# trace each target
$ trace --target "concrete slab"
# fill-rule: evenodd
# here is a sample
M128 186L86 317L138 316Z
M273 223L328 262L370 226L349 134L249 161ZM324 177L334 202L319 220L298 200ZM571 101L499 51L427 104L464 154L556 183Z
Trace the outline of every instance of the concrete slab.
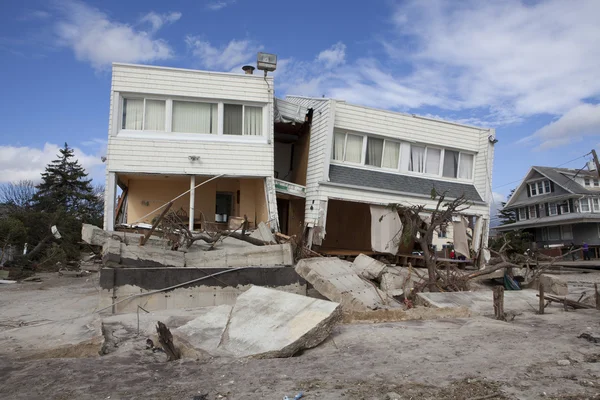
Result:
M315 347L328 337L333 327L341 318L341 309L338 303L315 299L256 286L239 296L232 311L227 328L223 335L219 349L238 357L245 357L250 356L262 358L289 357L302 349Z
M401 307L400 303L381 291L373 284L362 279L351 267L351 263L335 258L311 258L299 261L295 268L297 273L311 284L324 296L333 301L340 303L345 310L352 311L362 311L388 308Z
M493 293L490 289L481 291L471 292L417 293L420 300L433 307L440 308L466 307L475 314L488 315L493 314ZM519 291L505 291L504 296L505 303L504 307L505 311L520 312L537 310L538 304L537 291L533 290L521 290Z
M185 253L158 248L151 246L127 245L121 242L120 247L120 265L124 267L169 267L180 268L185 266Z
M266 225L264 222L260 222L257 228L250 235L250 237L269 243L276 243L275 237L274 237L272 232L271 231Z
M232 267L255 266L290 266L294 263L291 243L284 244L261 246L226 248L209 251L198 251L185 253L185 263L186 267L197 268L221 268Z
M364 254L360 254L353 262L351 265L352 269L358 274L364 278L371 280L375 280L379 282L383 273L386 271L387 265Z

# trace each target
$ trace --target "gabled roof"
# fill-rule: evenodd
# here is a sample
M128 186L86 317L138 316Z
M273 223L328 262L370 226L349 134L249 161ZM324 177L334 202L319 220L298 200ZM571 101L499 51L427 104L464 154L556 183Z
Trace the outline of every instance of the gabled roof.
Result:
M523 205L528 202L516 202L515 200L524 188L530 175L535 171L550 180L562 188L569 193L574 195L581 194L599 194L599 192L586 189L586 188L575 181L574 176L583 177L598 178L598 174L594 171L572 169L540 166L532 166L507 203L504 208L509 208L513 207L515 203Z

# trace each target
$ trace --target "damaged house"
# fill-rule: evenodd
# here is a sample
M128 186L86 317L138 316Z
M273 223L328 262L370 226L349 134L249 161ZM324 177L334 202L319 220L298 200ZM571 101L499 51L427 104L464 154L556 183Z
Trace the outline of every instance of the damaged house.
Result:
M445 231L438 233L435 243L438 250L454 241L453 227L460 230L461 244L470 235L470 247L477 251L487 238L491 193L494 131L412 115L353 105L336 99L289 96L284 99L274 99L273 78L253 75L252 68L245 68L246 74L222 73L114 63L113 69L110 111L104 229L111 230L118 224L151 224L163 205L175 198L172 209L193 229L226 229L232 217L247 218L252 229L263 222L273 230L304 237L308 247L326 254L350 255L412 251L397 240L398 218L385 207L391 203L436 205L431 196L433 190L450 198L465 196L473 205ZM470 253L464 244L462 253Z

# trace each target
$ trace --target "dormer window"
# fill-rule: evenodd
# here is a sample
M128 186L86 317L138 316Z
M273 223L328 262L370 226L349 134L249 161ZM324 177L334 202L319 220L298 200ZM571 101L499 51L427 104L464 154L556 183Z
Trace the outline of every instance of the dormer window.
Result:
M543 181L539 181L531 183L528 184L528 188L529 196L534 196L541 195L552 192L552 185L550 181L549 180L545 180Z

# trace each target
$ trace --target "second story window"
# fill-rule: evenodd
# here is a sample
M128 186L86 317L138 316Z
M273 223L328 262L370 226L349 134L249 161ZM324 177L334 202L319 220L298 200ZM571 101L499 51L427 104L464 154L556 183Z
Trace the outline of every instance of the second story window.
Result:
M584 183L586 187L589 187L591 184L591 182L589 178L584 178Z
M519 219L522 220L526 220L527 218L527 211L525 207L521 207L523 208L519 208Z
M529 207L529 217L532 218L537 218L536 206L534 205L530 206Z
M225 104L224 109L223 134L228 135L249 135L251 136L262 135L262 108L241 105Z
M166 104L165 100L142 99L134 98L124 98L123 103L122 129L134 130L165 131L165 124Z
M552 216L558 215L557 204L555 203L549 203L548 208L549 215Z
M545 181L541 181L530 183L528 185L528 195L531 196L535 196L544 194L549 193L552 191L552 186L550 181L548 180L543 180Z
M584 213L590 212L590 208L589 199L585 198L584 199L580 199L580 203L579 201L580 207L580 212L586 212Z
M335 160L356 163L362 163L363 136L351 134L336 132L334 136L333 149L333 159Z
M597 198L592 198L592 203L593 211L596 212L600 212L600 200Z
M217 134L217 104L183 101L173 101L172 118L172 132L191 133Z

